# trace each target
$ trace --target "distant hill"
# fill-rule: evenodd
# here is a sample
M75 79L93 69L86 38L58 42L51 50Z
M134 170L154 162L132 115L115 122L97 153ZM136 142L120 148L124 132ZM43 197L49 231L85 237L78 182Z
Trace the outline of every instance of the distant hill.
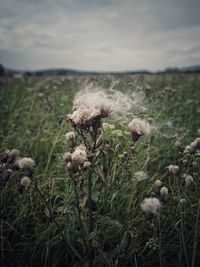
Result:
M195 65L197 66L184 67L182 69L181 67L182 71L193 72L200 72L200 65Z
M22 75L31 76L48 76L69 75L88 75L109 74L144 74L165 73L199 73L200 71L200 65L191 66L179 68L175 67L170 67L160 71L154 72L146 70L125 71L123 72L106 72L86 71L76 70L72 69L62 68L54 68L39 70L31 71L17 70L4 67L0 62L0 76L18 76Z
M200 65L196 65L194 66L189 66L180 68L172 67L168 68L161 72L174 73L191 73L191 72L193 73L200 72Z

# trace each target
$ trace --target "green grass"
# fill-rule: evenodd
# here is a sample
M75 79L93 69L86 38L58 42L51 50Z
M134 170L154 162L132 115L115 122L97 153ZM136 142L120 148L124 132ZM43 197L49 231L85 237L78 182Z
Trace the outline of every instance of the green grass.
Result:
M189 157L192 162L197 161L197 167L182 169L182 173L195 174L196 187L192 190L188 190L171 176L167 174L166 167L170 164L180 164L180 160L183 156L174 145L177 138L185 147L198 136L197 131L200 127L200 75L196 74L187 75L157 75L135 76L127 75L116 77L119 81L116 88L124 92L148 85L152 87L144 99L148 110L142 115L154 123L157 128L151 138L141 138L136 147L136 155L133 160L128 163L123 161L120 156L125 151L130 151L131 141L130 134L123 133L128 130L116 123L116 128L123 132L122 136L116 135L111 130L106 132L105 138L113 140L111 152L105 155L103 161L109 163L109 171L104 185L97 181L97 175L92 177L94 185L92 195L96 206L94 211L95 219L93 232L88 235L87 230L87 223L83 220L85 234L81 233L78 220L77 207L72 184L65 170L65 164L62 157L68 149L64 134L71 128L67 123L59 124L60 115L66 117L71 110L74 95L85 81L84 77L61 78L0 79L0 103L1 107L0 118L0 141L2 154L5 149L19 149L22 157L32 157L36 163L31 187L20 195L17 189L22 173L17 170L1 190L1 260L2 266L88 266L88 252L82 238L83 234L87 243L91 241L93 249L93 266L198 266L200 262L200 217L200 206L199 202L200 186L200 163L199 154ZM140 208L140 204L143 199L150 196L155 179L161 179L164 185L169 188L169 196L162 208L159 216L150 221L145 220ZM107 89L111 82L107 77L99 77L96 82ZM143 171L147 173L148 179L137 181L134 172ZM179 199L184 197L187 201L185 205L180 205Z

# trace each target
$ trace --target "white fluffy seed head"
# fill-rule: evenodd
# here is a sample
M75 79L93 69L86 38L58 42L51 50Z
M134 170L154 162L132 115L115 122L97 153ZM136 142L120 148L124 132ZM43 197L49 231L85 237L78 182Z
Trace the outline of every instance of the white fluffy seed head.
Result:
M157 187L161 187L162 183L160 180L156 180L155 183L156 188Z
M20 183L21 185L25 187L29 187L31 183L31 179L27 176L25 176L21 178Z
M139 119L140 118L135 118L130 122L129 122L128 126L131 132L131 133L136 134L139 136L144 135L148 135L150 134L152 130L152 126L145 120Z
M186 175L185 178L185 185L188 186L190 186L193 182L194 184L194 180L192 176L190 175Z
M145 198L141 204L142 205L140 205L143 212L146 213L151 213L156 215L161 207L161 203L160 202L157 198L153 197L151 198Z
M92 120L98 117L102 117L103 118L109 116L116 120L121 120L124 122L127 118L127 114L134 111L143 110L144 108L144 99L145 95L142 91L127 93L125 94L117 90L113 90L114 85L109 89L103 89L91 83L92 84L85 84L83 89L75 95L73 109L73 113L68 115L69 119L76 125L86 124L90 124Z
M68 115L68 118L76 125L91 125L92 121L96 119L98 116L99 118L101 113L99 109L92 107L90 107L82 105L82 106L77 108L73 113Z
M87 159L87 155L85 147L83 145L79 145L81 146L78 146L72 154L71 156L73 164L78 165L84 163Z
M198 149L198 147L199 145L197 140L195 140L190 144L191 148L193 148L194 150Z
M18 161L18 165L20 169L28 169L32 170L34 168L35 164L35 161L31 158L25 157L23 158L22 158Z
M162 187L160 191L160 194L163 195L168 195L168 188L166 187Z
M68 132L66 135L67 142L68 141L76 139L75 138L75 133L73 132Z
M196 147L195 149L194 144L189 144L191 145L186 146L184 152L185 153L191 153L192 154L196 152Z
M170 165L166 168L168 168L169 173L174 175L178 174L179 170L180 170L179 166L175 165Z

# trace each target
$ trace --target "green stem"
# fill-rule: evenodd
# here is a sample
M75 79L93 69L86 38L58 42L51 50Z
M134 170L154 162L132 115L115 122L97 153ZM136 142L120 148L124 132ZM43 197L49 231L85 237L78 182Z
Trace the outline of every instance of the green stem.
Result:
M158 216L158 220L159 234L159 259L160 267L162 267L162 263L161 248L161 233L160 218L160 213Z
M92 177L94 165L93 158L95 157L92 155L90 159L91 165L91 167L89 171L88 178L88 211L89 223L88 221L89 234L93 231L93 227L92 212ZM89 267L93 266L92 265L92 240L89 240L88 255L89 253ZM92 153L94 153L94 152L96 148L97 133L97 129L92 128L94 129L93 130L94 134L92 135L93 143Z
M73 181L75 195L76 199L76 203L78 212L78 216L80 231L82 235L83 243L84 241L85 248L87 248L86 243L86 241L84 237L83 226L81 218L81 212L79 202L79 198L76 186L76 181L75 183L74 179L72 179Z
M185 242L184 235L184 227L183 220L184 222L183 217L182 206L180 212L181 220L181 237L183 245L184 252L187 264L187 266L189 266L187 254Z
M89 171L88 180L88 209L89 215L88 213L89 217L89 234L91 233L93 229L92 214L92 170ZM89 240L89 246L88 250L89 249L88 253L89 255L89 266L92 266L92 240Z
M200 201L199 199L198 206L197 215L195 227L194 237L193 250L192 261L192 265L190 266L195 267L196 252L198 237L199 220L200 214Z

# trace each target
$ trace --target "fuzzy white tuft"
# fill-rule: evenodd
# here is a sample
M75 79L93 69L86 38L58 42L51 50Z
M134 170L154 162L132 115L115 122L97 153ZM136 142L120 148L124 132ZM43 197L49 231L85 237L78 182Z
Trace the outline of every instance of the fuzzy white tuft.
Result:
M168 188L166 187L162 187L160 191L160 194L163 195L168 195Z
M67 142L68 141L76 139L75 138L75 133L73 132L68 132L66 135Z
M186 187L189 186L194 183L194 180L192 176L190 175L186 175L185 178L185 183Z
M29 187L31 183L31 179L27 176L25 176L21 178L20 183L21 185L25 187Z
M173 164L169 165L168 168L167 166L169 173L174 175L178 174L179 170L180 170L179 166L175 165L171 165Z
M155 183L156 188L157 187L161 187L162 183L161 180L156 180Z
M156 198L145 198L141 204L142 205L140 205L143 212L147 213L151 213L156 215L161 207L161 205L160 201Z
M152 130L152 126L145 120L139 119L140 118L135 118L130 122L129 122L128 126L132 133L136 133L136 134L141 136L142 135L148 135L150 134Z
M72 158L72 162L76 165L82 164L83 163L87 160L87 156L86 149L83 145L79 145L81 146L78 146L72 154L71 157Z
M31 170L33 169L35 165L35 161L31 158L23 157L25 158L21 158L18 162L18 165L20 169L31 169Z
M73 109L73 113L68 115L69 119L70 119L76 124L83 124L87 123L95 118L99 116L104 117L110 116L114 119L117 120L121 119L126 120L127 114L132 111L144 109L143 101L145 96L143 92L134 92L125 94L117 90L109 89L106 90L99 87L95 86L91 83L92 84L86 84L84 88L75 95Z

